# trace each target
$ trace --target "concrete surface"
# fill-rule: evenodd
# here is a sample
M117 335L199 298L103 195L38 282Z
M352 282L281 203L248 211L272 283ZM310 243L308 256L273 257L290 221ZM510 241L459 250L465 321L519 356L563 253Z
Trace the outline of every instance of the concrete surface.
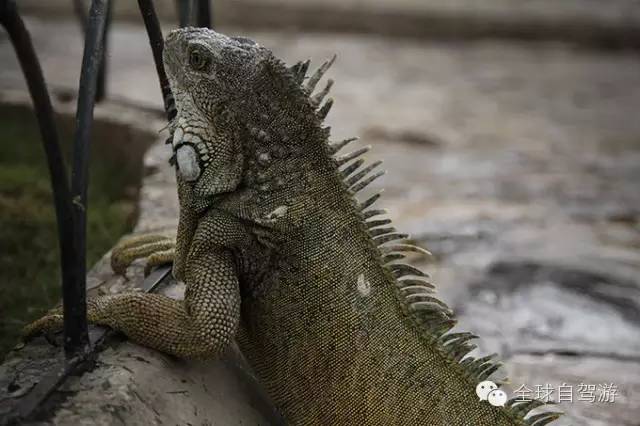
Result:
M575 401L561 404L573 425L636 425L640 414L640 320L638 316L640 300L640 122L635 117L640 107L640 58L632 52L587 51L560 44L515 44L492 42L451 43L312 33L289 34L245 31L288 61L311 57L316 63L335 52L339 55L330 76L336 80L333 92L336 103L328 118L335 139L356 135L374 146L371 159L385 158L388 175L372 189L385 187L386 195L380 205L389 208L398 228L409 232L436 255L432 264L416 258L430 270L443 298L454 307L460 318L460 328L473 330L483 337L481 351L497 350L503 355L513 391L523 384L531 388L565 382L570 385L613 383L619 388L615 403ZM114 27L110 59L109 96L160 108L160 98L143 28L121 23ZM28 21L49 82L60 89L75 90L82 48L75 23L47 23L34 19ZM175 193L164 147L158 146L147 155L150 174L143 189L141 224L166 225L175 224ZM5 39L0 39L0 86L22 87L21 76Z

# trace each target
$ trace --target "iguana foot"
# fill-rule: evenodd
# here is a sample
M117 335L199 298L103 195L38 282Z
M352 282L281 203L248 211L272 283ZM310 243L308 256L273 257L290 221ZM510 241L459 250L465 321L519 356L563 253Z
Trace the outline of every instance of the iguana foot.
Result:
M26 326L22 330L22 338L25 342L41 333L48 334L61 330L63 325L63 316L62 305L52 309L40 319L34 321Z
M124 275L128 266L137 259L145 258L146 262L144 272L146 277L153 267L174 262L175 240L165 235L159 234L140 234L124 238L121 242L114 247L111 258L111 266L115 273ZM62 305L50 310L41 318L24 327L22 331L23 339L27 340L38 334L44 333L49 334L61 330L63 325L63 316ZM96 301L89 299L87 303L88 316L89 322L94 317L98 317L96 310Z
M114 272L120 275L125 275L127 267L131 265L133 261L144 257L146 261L145 270L145 275L148 275L153 267L173 262L175 251L175 239L161 234L142 234L128 237L124 239L114 247L111 257L111 265Z
M30 323L22 329L22 340L27 341L40 334L50 335L62 330L63 326L63 307L61 304L51 309L42 317ZM104 301L114 298L112 294L111 296L100 296L93 298L87 299L87 320L91 323L100 323L99 319L103 316L101 312ZM125 298L132 294L137 294L138 292L132 291L119 294L118 297L124 296Z
M193 280L193 275L187 276L193 284L192 290L195 295L204 297L186 301L172 299L163 295L138 292L130 292L99 296L87 300L87 319L89 323L106 326L123 333L136 343L182 358L211 358L217 356L228 346L236 332L240 316L240 294L237 280L229 274L234 266L228 256L223 259L217 259L205 256L198 259L200 264L211 265L218 275L206 271L198 276L201 281ZM23 341L27 341L38 334L45 333L49 335L63 328L62 307L51 311L46 315L23 328Z

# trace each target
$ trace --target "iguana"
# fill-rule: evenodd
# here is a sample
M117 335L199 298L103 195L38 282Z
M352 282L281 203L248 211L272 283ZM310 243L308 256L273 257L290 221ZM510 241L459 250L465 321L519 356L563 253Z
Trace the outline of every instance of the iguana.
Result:
M314 94L315 86L336 57L326 62L308 77L309 60L288 67L265 48L248 39L226 36L208 29L188 28L171 32L165 41L164 62L176 103L177 115L169 125L176 169L180 211L176 243L162 236L147 235L127 241L114 250L112 265L120 273L135 259L147 257L148 266L173 261L173 275L187 284L184 302L153 294L130 293L96 297L88 301L88 320L122 331L134 341L181 358L210 358L218 356L235 339L263 386L290 425L531 425L542 426L558 418L560 413L546 412L524 418L530 410L544 404L539 401L509 401L505 407L496 407L476 397L475 386L500 368L491 356L476 358L468 354L474 349L472 333L450 331L456 322L449 307L437 298L426 274L402 261L407 252L424 252L392 227L384 211L372 207L379 193L359 202L355 195L383 173L374 171L381 163L364 164L365 148L337 155L352 139L330 143L328 127L322 125L333 101L322 102L333 82ZM60 310L28 326L25 334L62 327Z

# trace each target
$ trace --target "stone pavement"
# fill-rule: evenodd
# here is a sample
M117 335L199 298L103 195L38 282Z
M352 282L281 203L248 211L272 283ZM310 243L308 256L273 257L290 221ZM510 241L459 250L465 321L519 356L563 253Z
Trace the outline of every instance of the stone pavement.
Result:
M336 103L328 118L335 139L357 135L373 147L371 159L384 158L388 173L372 190L386 187L381 206L389 208L398 228L409 232L435 254L432 263L416 258L430 270L442 296L458 312L462 329L470 329L483 337L481 350L501 352L514 390L524 385L533 391L547 384L557 388L564 383L573 387L573 401L561 404L574 425L636 425L640 414L640 146L640 121L635 118L640 108L640 57L631 52L588 51L559 44L516 44L484 41L459 43L392 39L375 36L299 33L294 37L285 33L244 31L290 62L310 56L316 63L336 52L339 58L329 75L337 81L332 90ZM130 24L116 24L112 35L108 93L115 98L159 108L160 96L143 28ZM82 47L75 22L46 22L30 18L29 24L50 85L66 91L76 89ZM148 178L143 189L142 222L158 224L174 224L175 196L163 146L150 151L147 164L157 172ZM0 33L0 86L25 87L5 36ZM618 386L614 403L579 401L579 386L608 383ZM221 28L237 35L238 30Z

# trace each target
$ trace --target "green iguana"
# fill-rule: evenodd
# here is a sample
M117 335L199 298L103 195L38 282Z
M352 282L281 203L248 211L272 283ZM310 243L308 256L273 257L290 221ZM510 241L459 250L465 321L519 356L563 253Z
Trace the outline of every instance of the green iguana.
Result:
M183 358L210 358L218 356L235 338L255 373L288 423L295 425L529 425L542 426L558 418L560 413L546 412L524 418L530 410L544 404L539 401L510 401L502 408L477 398L475 388L499 368L492 356L476 358L467 354L474 349L472 333L450 331L456 322L450 309L436 297L425 273L403 262L404 253L424 251L406 242L407 236L395 231L383 211L371 207L380 194L358 202L354 195L383 173L375 171L380 162L367 165L361 157L368 148L337 156L351 140L329 143L329 128L322 125L333 101L322 102L333 81L315 95L312 91L334 60L327 61L308 78L309 60L288 67L267 49L248 39L228 37L207 29L187 28L171 32L165 41L164 62L177 106L177 116L170 124L177 176L180 212L176 243L162 236L147 235L126 241L114 250L111 264L120 273L136 258L147 258L149 266L173 261L173 275L186 283L185 300L179 301L155 294L130 293L96 297L88 301L88 320L120 330L137 343ZM62 313L57 310L26 328L26 335L61 327Z

